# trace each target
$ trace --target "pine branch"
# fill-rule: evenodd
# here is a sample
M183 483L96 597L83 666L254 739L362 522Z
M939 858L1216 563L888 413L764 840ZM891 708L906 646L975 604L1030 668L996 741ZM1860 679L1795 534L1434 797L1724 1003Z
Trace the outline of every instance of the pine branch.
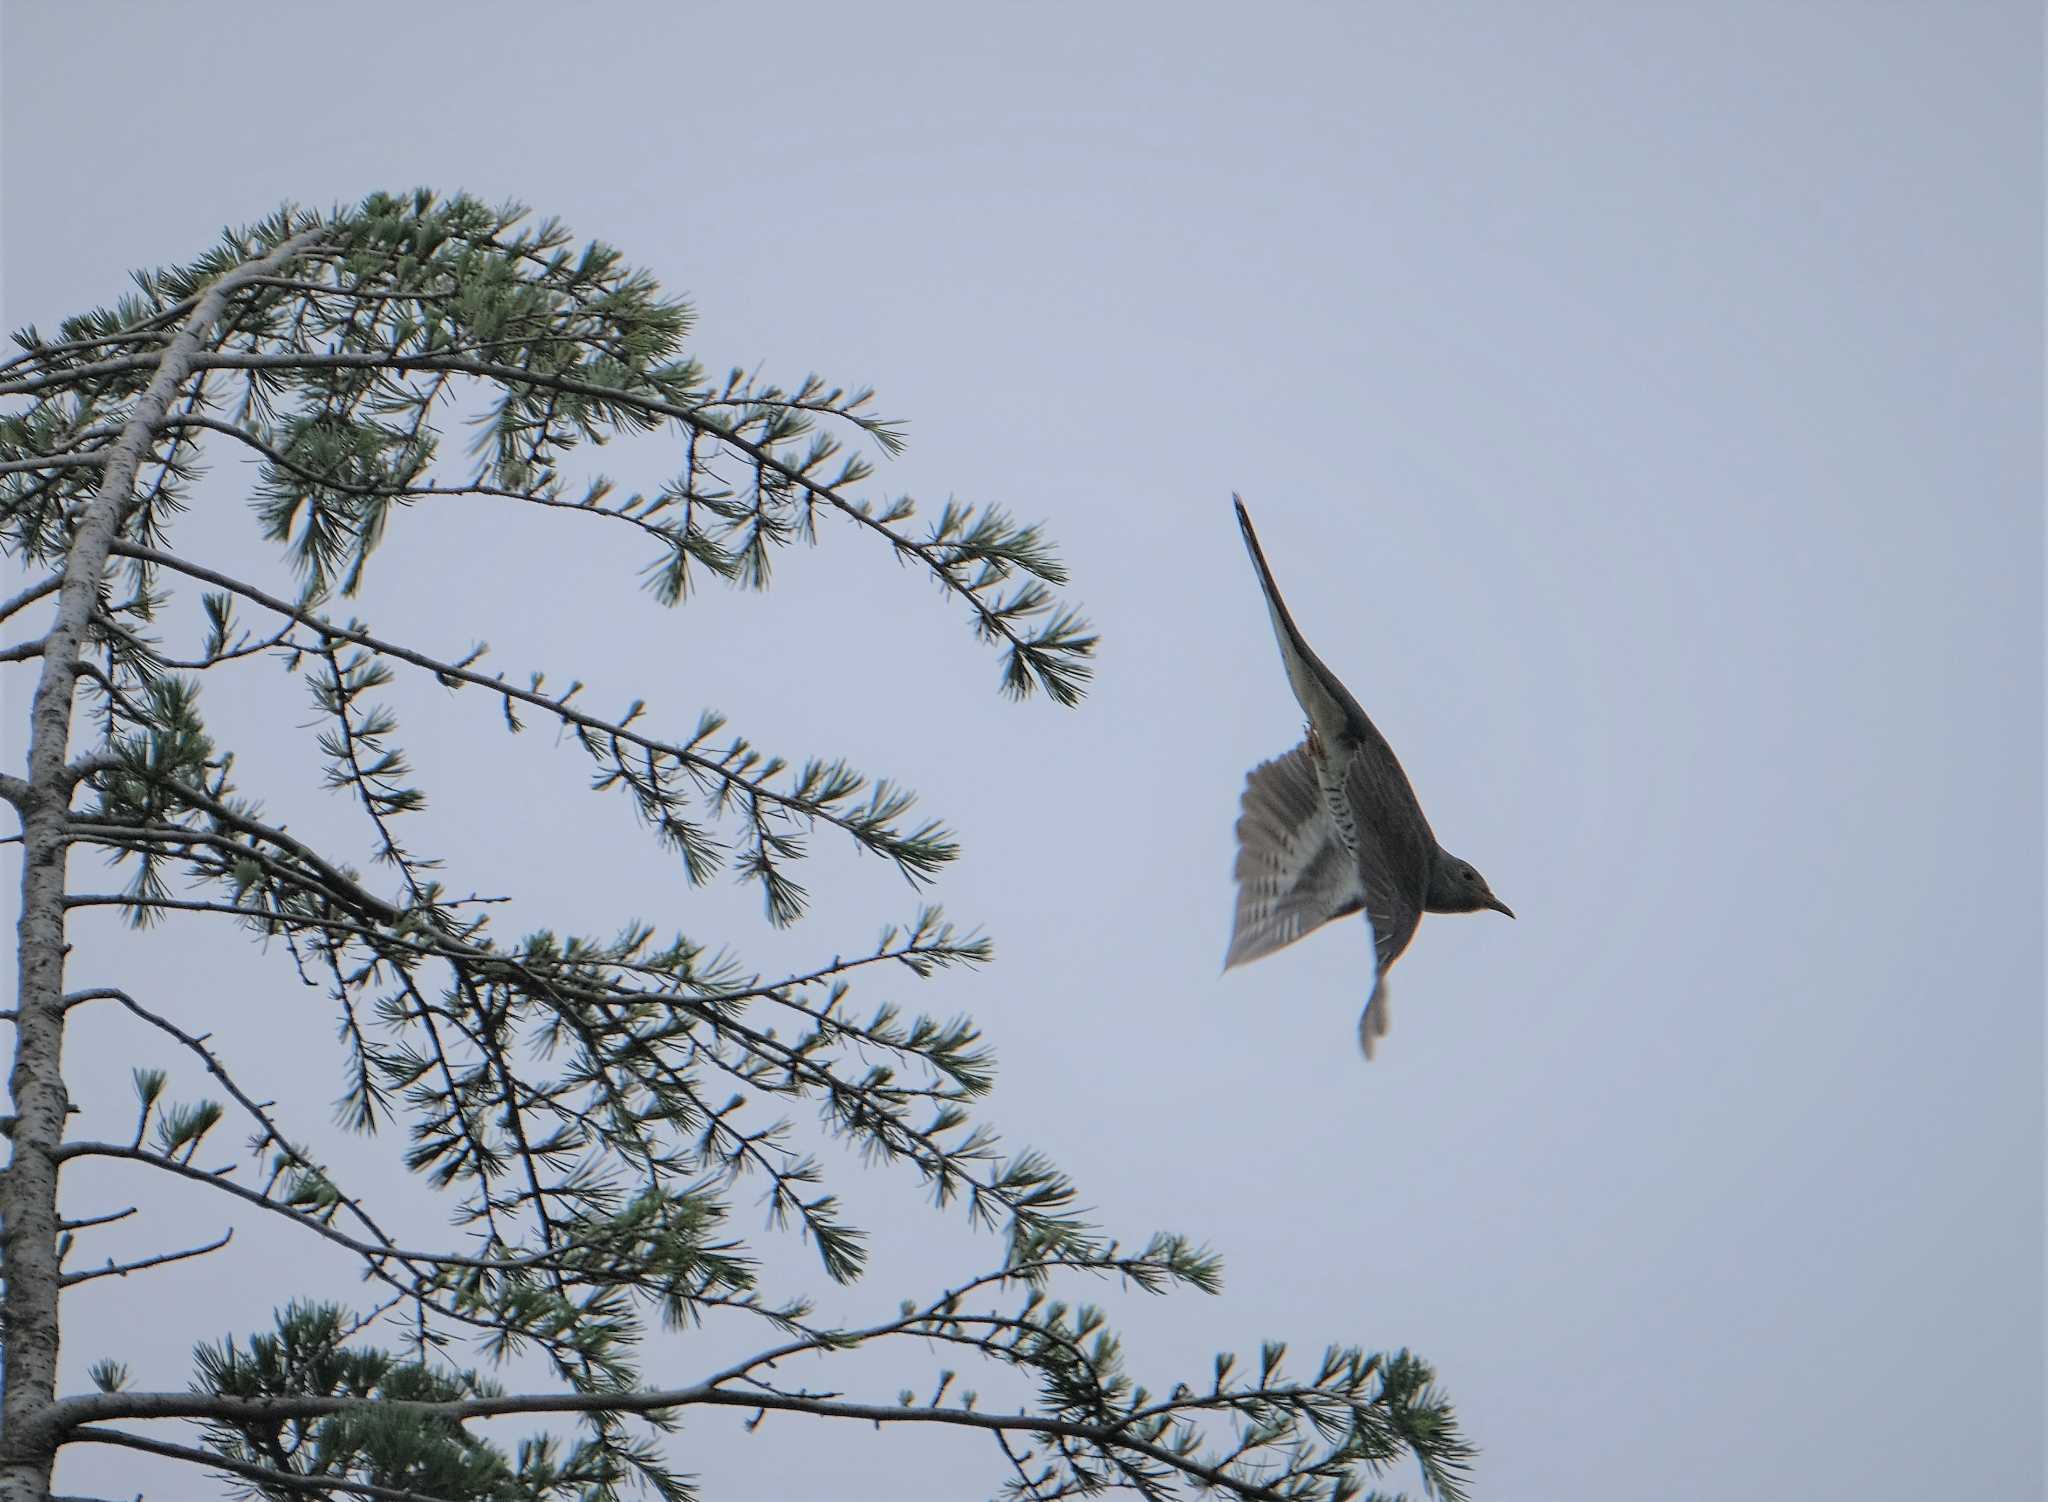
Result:
M68 1437L75 1442L99 1444L192 1463L240 1477L260 1485L294 1491L325 1494L339 1493L370 1498L377 1502L458 1502L452 1499L408 1489L389 1488L342 1477L311 1476L277 1467L258 1465L225 1457L215 1452L178 1445L120 1431L88 1425L73 1430Z
M838 812L832 799L787 794L688 745L655 739L630 728L631 715L611 721L575 708L566 696L551 698L536 690L519 688L500 677L486 676L455 661L435 658L380 638L359 627L341 627L243 581L180 558L128 544L116 544L114 552L218 586L311 629L329 643L347 643L433 673L440 681L482 687L507 701L546 711L567 725L672 761L697 777L743 795L748 800L835 825L862 844L890 857L907 876L917 877L939 862L952 859L956 849L930 826L900 837L870 816Z
M634 414L674 420L729 446L756 466L759 474L827 506L888 541L900 555L916 559L951 592L968 604L984 635L1007 644L1006 690L1021 696L1036 682L1064 704L1078 699L1090 674L1085 662L1096 642L1072 616L1058 616L1050 628L1029 637L1019 633L1016 622L1044 611L1049 600L1032 589L992 603L983 595L1014 566L1054 584L1065 580L1030 530L1006 536L1000 518L987 518L982 530L964 539L944 522L929 540L919 541L891 528L889 515L879 516L847 494L840 484L820 480L811 472L816 460L796 464L782 458L773 441L791 434L771 427L769 442L747 437L741 425L714 422L704 407L678 404L658 388L612 386L570 375L454 355L341 349L324 352L211 352L198 364L201 369L275 372L331 369L469 376L508 386L582 398L613 418ZM67 373L64 379L116 375L148 368L146 356L112 358ZM0 383L0 396L36 394L58 376ZM969 562L980 566L972 576L964 571Z

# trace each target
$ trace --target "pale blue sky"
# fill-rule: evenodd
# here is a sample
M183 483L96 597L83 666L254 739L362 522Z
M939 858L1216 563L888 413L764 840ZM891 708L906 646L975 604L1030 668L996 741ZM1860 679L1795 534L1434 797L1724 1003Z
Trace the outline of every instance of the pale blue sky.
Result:
M616 245L698 303L705 361L873 384L913 441L882 487L1001 503L1048 523L1105 638L1096 692L1078 712L1009 704L951 604L843 536L789 562L769 597L714 595L669 616L630 591L633 552L476 510L407 517L363 612L453 649L484 635L508 672L540 668L688 724L709 704L776 749L840 754L913 785L967 844L937 895L998 939L999 964L903 999L981 1017L1005 1061L991 1119L1068 1166L1114 1229L1182 1228L1225 1253L1225 1295L1117 1304L1139 1374L1157 1384L1270 1336L1412 1346L1434 1360L1483 1454L1476 1495L1522 1502L2038 1495L2043 1482L2042 19L2031 4L1009 6L31 5L4 8L4 301L10 327L112 299L132 266L190 257L226 222L418 183L524 200ZM1429 918L1393 976L1394 1029L1370 1068L1350 1042L1368 960L1355 924L1219 978L1240 779L1300 732L1227 505L1242 490L1304 631L1393 740L1444 843L1478 863L1521 920ZM508 742L476 704L430 698L417 752L448 849L561 925L605 929L622 910L797 961L857 946L910 900L828 846L813 919L774 937L745 892L690 892L545 734ZM351 1293L350 1271L250 1231L218 1260L71 1295L67 1371L123 1354L145 1382L182 1386L191 1341L257 1325L294 1292ZM72 960L79 983L149 974L161 1003L217 1033L317 1131L337 1083L318 1006L196 928L146 953L101 921ZM990 1446L693 1417L686 1455L715 1498L942 1498L994 1490ZM994 1255L884 1186L852 1197L903 1232L848 1312L888 1311ZM289 777L302 703L236 705L249 777ZM183 542L261 563L227 458ZM83 1018L79 1047L117 1100L132 1062L169 1062L111 1018ZM169 1496L135 1463L97 1451L61 1473L70 1489ZM657 1381L701 1376L713 1338L668 1336L646 1363ZM651 484L662 462L635 449L607 467ZM218 1206L159 1222L215 1234Z

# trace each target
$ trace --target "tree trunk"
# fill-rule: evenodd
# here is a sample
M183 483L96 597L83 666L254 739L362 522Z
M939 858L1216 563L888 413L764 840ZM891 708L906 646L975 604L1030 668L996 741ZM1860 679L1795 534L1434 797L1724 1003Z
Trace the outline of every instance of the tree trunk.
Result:
M274 274L312 242L320 231L308 230L223 276L208 289L171 343L108 456L99 489L78 521L64 567L55 620L43 643L42 670L32 702L26 784L10 784L23 834L15 1056L9 1080L15 1114L9 1163L0 1176L0 1256L4 1256L6 1287L0 1310L0 1340L4 1340L4 1391L0 1391L0 1502L47 1502L57 1440L45 1421L55 1396L59 1352L58 1171L68 1105L62 1069L68 813L74 778L68 765L68 739L80 659L111 548L135 506L137 477L174 399L236 290L254 276Z

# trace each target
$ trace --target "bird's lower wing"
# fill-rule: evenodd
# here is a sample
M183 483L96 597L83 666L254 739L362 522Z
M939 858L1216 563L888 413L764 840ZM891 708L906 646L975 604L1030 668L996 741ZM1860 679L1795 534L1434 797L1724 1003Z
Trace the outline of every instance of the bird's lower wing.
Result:
M1226 969L1279 950L1332 918L1361 910L1367 898L1356 861L1344 845L1329 812L1305 744L1252 770L1241 800L1235 873L1238 887L1233 935L1224 963Z

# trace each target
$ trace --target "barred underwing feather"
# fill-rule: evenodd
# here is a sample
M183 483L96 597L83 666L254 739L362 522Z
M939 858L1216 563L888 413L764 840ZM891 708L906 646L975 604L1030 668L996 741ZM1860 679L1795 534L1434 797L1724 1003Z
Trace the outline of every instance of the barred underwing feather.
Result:
M1255 769L1248 777L1237 827L1239 846L1234 872L1239 888L1232 938L1223 966L1227 969L1281 949L1332 918L1360 910L1366 893L1319 787L1305 743Z

